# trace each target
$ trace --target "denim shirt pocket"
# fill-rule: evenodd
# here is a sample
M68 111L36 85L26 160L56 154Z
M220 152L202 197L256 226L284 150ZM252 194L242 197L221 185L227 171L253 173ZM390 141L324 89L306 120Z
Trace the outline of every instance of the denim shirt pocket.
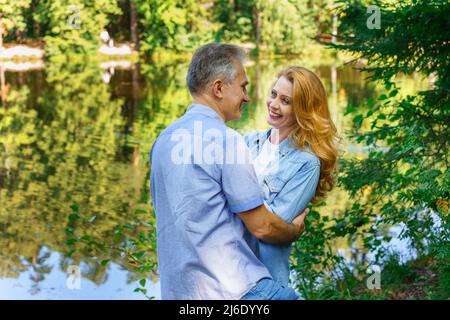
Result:
M272 175L268 175L264 177L264 182L263 180L264 186L264 190L266 202L270 205L273 201L273 200L282 189L283 187L286 183L287 182L278 176Z

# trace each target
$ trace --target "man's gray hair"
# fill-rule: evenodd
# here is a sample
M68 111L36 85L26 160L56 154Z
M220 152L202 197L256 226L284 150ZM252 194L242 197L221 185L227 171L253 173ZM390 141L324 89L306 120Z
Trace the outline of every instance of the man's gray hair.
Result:
M191 94L197 94L201 92L215 79L220 78L226 83L232 82L237 76L236 62L244 63L245 59L245 53L241 48L235 45L216 43L210 43L197 49L190 63L186 79L187 85Z

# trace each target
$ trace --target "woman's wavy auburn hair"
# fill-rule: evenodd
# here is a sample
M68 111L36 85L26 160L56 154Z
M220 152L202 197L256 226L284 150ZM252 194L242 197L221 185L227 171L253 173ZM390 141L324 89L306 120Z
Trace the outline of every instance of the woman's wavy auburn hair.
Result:
M320 176L315 195L312 202L317 203L322 198L334 187L336 179L337 164L339 152L338 147L338 137L336 128L331 118L328 106L327 97L324 87L320 79L311 71L302 67L290 66L280 72L277 77L286 77L293 85L292 107L298 125L290 134L291 141L295 142L296 146L301 149L309 147L314 154L320 159Z

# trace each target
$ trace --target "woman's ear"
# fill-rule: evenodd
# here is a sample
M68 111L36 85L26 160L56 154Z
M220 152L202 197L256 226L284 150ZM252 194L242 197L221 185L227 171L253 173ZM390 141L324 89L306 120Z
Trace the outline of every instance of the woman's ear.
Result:
M212 87L212 92L214 96L220 99L224 98L223 97L223 84L224 84L222 80L220 79L218 79L214 81Z

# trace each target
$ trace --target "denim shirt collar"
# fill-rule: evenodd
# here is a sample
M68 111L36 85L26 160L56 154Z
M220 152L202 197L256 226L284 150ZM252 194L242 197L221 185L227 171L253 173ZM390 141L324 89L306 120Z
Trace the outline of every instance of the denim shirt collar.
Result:
M289 142L290 138L289 137L285 139L279 144L279 153L283 156L295 149L289 145ZM258 151L262 147L264 143L269 137L271 133L272 128L270 128L267 132L263 132L255 137L256 141L256 143L258 146Z
M212 118L219 120L224 123L225 122L221 116L213 109L209 106L197 103L193 103L191 104L190 104L185 113L198 113L206 116Z

